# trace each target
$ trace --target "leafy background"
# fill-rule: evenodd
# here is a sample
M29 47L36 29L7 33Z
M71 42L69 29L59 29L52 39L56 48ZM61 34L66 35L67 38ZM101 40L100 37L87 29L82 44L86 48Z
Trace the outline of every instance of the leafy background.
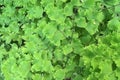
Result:
M120 49L119 51L120 45L120 1L118 0L17 0L0 0L0 80L120 80Z

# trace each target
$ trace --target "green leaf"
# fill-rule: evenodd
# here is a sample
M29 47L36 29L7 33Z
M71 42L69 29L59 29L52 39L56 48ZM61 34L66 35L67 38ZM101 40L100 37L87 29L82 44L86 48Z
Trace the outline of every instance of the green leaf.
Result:
M62 69L57 70L54 74L54 78L57 80L63 80L65 76L65 71Z
M115 80L119 79L115 77L117 76L113 73L113 74L107 76L106 75L104 79L107 80Z
M54 0L41 0L40 4L41 3L45 8L46 6L47 5L51 4L54 5Z
M119 17L115 17L109 21L107 25L108 29L112 30L116 30L114 31L119 30L120 30L119 25L120 27L120 22L118 18Z
M72 52L73 50L72 46L70 45L72 44L68 44L64 46L63 49L64 54L66 55Z
M33 7L29 9L27 17L30 19L37 18L41 18L42 17L43 9L41 6L33 6Z
M78 27L84 28L88 25L87 24L85 17L79 17L79 15L75 21Z
M18 33L19 31L19 27L17 22L15 21L10 23L8 28L11 32Z
M55 35L50 39L52 43L56 45L56 46L60 46L61 43L59 42L65 38L61 32L59 31L55 31L57 32L53 34Z
M19 73L21 77L26 78L28 74L30 71L30 62L28 61L22 61L19 66Z
M119 77L120 73L120 71L119 73L120 69L118 67L115 72L115 73L119 80L120 79L120 75Z
M110 6L114 5L119 4L119 0L103 0L106 5Z
M33 4L35 5L37 2L37 0L27 0L29 1Z
M13 66L16 62L15 58L13 57L11 57L9 58L5 61L4 62L3 64L2 62L1 70L5 77L5 80L13 80L15 78L13 76L15 75L11 74L12 70L11 72Z
M43 80L42 76L40 74L36 74L32 76L32 79L35 80Z
M113 58L115 62L117 67L120 67L120 62L119 64L120 60L118 57L113 56Z
M87 20L91 20L90 21L94 19L95 19L95 14L96 16L94 9L90 7L90 8L84 10L84 12L83 12L87 19ZM79 14L80 14L80 13L79 12ZM83 15L83 14L82 13L82 15Z
M96 69L97 68L99 64L99 63L97 62L102 60L102 57L98 56L94 57L91 61L91 67L92 65L93 69Z
M72 36L72 30L69 29L65 29L63 33L65 36L63 37L68 37Z
M86 27L85 29L92 35L96 33L98 30L98 23L97 22L93 20L94 21L89 22Z
M97 78L93 75L95 74L90 74L88 78L86 79L89 80L96 80Z
M15 12L15 8L8 5L7 5L3 11L4 11L3 15L10 17L14 16Z
M76 66L76 62L74 60L73 62L73 57L69 59L67 64L66 65L66 70L68 73L74 71L74 70Z
M20 0L18 1L14 1L14 5L17 6L22 6L24 1Z
M73 38L76 39L80 36L79 35L78 33L73 33Z
M120 5L116 5L118 6L115 6L115 11L116 13L120 13Z
M73 13L73 8L72 4L68 3L64 8L64 14L67 16L71 16Z
M57 30L57 24L54 22L50 22L45 26L44 27L42 31L44 35L46 35L47 38L52 38L56 32Z
M115 80L120 79L119 74L120 76L120 61L119 57L120 49L119 51L120 43L120 30L119 7L120 0L17 0L0 0L0 79L3 80L43 80L65 80L69 79L74 80Z
M47 5L45 9L47 14L48 14L48 16L50 19L55 21L60 24L64 23L65 19L65 17L63 13L63 9L59 9L58 7L54 7L51 3L50 5ZM61 15L58 14L61 13Z
M62 2L66 2L68 0L61 0Z
M87 0L83 1L84 3L84 7L90 8L88 7L93 7L95 3L95 0Z
M73 79L76 80L83 80L82 76L78 75Z
M43 67L42 66L43 70L44 71L50 73L52 73L53 69L53 67L51 63L52 62L48 60L44 60Z
M80 38L82 43L85 44L85 45L90 43L91 37L90 35L85 35Z
M75 39L74 41L73 39L72 45L74 53L80 54L82 50L83 46L80 40L79 39Z
M101 12L99 12L96 17L96 19L98 22L102 22L104 18L104 14Z
M70 4L72 4L74 6L81 6L81 4L79 0L71 0Z
M60 50L59 48L54 51L54 55L57 60L61 60L62 62L63 58L63 54L62 50Z
M37 60L36 60L33 65L31 69L33 71L31 72L38 71L42 71L42 69L41 65L38 65L42 62Z
M112 65L111 67L112 63L110 60L104 60L106 61L101 61L99 64L99 68L101 69L101 73L105 75L103 76L108 75L112 73Z

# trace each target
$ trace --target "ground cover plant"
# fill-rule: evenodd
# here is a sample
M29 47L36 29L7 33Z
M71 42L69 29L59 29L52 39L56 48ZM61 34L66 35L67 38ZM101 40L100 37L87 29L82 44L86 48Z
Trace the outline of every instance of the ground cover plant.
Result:
M120 80L120 0L0 0L0 80Z

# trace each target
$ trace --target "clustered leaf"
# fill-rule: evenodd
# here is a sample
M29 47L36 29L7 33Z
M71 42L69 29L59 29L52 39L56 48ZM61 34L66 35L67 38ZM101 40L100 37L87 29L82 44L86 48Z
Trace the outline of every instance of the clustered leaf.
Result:
M120 52L119 47L120 49L120 21L119 17L120 17L120 0L17 0L0 0L0 80L120 80Z

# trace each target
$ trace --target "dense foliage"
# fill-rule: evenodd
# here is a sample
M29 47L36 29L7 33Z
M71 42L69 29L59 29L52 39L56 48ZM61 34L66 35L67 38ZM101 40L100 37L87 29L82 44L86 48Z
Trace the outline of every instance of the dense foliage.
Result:
M120 80L120 22L120 0L0 0L0 80Z

